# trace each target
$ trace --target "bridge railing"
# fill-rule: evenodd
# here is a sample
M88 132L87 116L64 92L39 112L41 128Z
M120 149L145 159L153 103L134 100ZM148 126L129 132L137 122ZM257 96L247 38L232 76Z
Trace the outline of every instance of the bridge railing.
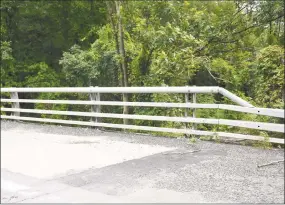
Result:
M103 118L113 118L139 120L163 121L187 123L200 124L225 125L253 129L275 132L284 133L284 124L280 124L263 122L254 122L250 121L206 118L196 118L195 109L219 109L246 113L280 118L284 118L284 110L280 109L260 108L255 107L232 93L220 87L187 87L90 87L46 88L1 88L1 93L10 93L11 99L1 99L1 102L8 102L12 103L12 108L1 107L1 111L12 112L11 116L5 115L1 115L1 119L9 119L27 121L44 122L64 124L79 125L101 127L139 130L160 132L181 133L193 135L214 136L254 140L266 140L263 136L248 135L235 133L219 132L196 130L195 127L190 128L186 127L182 129L161 127L142 126L126 124L101 123L98 119ZM169 93L179 93L185 95L185 103L148 102L133 102L111 101L100 101L100 95L105 93ZM185 117L156 116L150 115L119 114L111 113L101 113L100 105L109 106L124 106L145 107L178 108L193 109L193 116L189 117L185 111ZM90 101L78 100L54 100L32 99L18 99L18 93L87 93L90 97ZM91 112L64 111L52 110L26 109L20 108L20 103L64 104L75 105L91 105ZM213 94L222 94L238 105L220 104L200 104L196 103L196 93ZM22 117L19 113L55 114L59 115L92 117L90 122L85 121L63 120L46 118ZM269 142L275 143L284 144L284 139L276 138L268 138ZM192 95L193 102L189 103L189 95Z

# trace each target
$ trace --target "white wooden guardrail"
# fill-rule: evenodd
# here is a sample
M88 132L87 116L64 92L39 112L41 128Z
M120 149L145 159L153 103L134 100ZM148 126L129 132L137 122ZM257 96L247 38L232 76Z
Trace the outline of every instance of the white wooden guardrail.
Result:
M264 137L260 136L246 135L234 133L216 132L196 130L194 125L191 130L186 127L183 129L143 126L105 123L100 122L99 118L115 118L141 120L164 121L191 123L197 124L200 123L205 124L224 125L240 127L260 130L284 133L284 124L267 123L236 120L218 119L196 118L195 109L220 109L246 113L275 117L280 118L284 118L284 110L280 109L257 108L223 88L217 87L189 87L184 87L98 87L42 88L1 88L1 93L7 92L11 94L11 99L1 99L1 102L12 102L12 108L7 108L1 107L1 111L6 111L14 113L10 116L6 115L1 115L1 119L10 119L28 121L45 122L67 124L114 128L142 130L149 131L156 131L197 135L217 136L255 140L264 140ZM100 94L105 93L178 93L185 94L185 103L144 102L129 102L107 101L100 101ZM189 118L186 111L184 117L155 116L147 115L120 114L108 113L101 113L100 109L100 105L117 106L157 107L172 108L178 108L193 109L193 116ZM41 92L62 93L88 93L91 101L67 100L49 100L27 99L18 99L18 93L43 93ZM91 112L64 111L29 109L20 109L20 103L35 103L58 104L87 105L91 105ZM216 104L196 104L196 93L219 93L236 103L238 105ZM92 122L67 120L61 120L45 118L21 117L20 113L52 114L74 116L84 116L91 117ZM270 142L275 143L284 144L284 139L274 138L269 138ZM192 94L192 103L189 102L189 95Z

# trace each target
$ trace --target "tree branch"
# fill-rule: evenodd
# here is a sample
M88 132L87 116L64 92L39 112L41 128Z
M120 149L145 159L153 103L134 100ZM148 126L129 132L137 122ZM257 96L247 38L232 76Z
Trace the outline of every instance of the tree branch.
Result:
M202 51L209 45L212 43L234 43L238 41L238 39L229 41L224 41L217 39L216 41L214 37L211 37L208 41L204 46L199 48L194 51L194 54L200 53ZM267 22L256 25L253 25L244 29L233 33L232 35L236 35L244 32L255 27L257 27L271 22L279 19L285 16L284 15L284 14L281 15L268 21Z
M259 24L257 25L253 25L242 30L236 32L231 35L236 35L240 33L244 32L255 27L257 27L271 22L279 19L280 18L284 17L284 14L283 14L279 16L264 23Z
M213 43L217 43L221 44L221 43L225 44L238 42L240 40L238 39L226 41L218 40L220 39L214 40L214 38L213 38L211 39L207 42L207 44L200 48L194 51L194 54L198 53L204 50L209 44Z
M277 164L281 162L284 162L284 160L277 160L279 161L274 161L266 164L258 165L257 166L258 168L271 165Z

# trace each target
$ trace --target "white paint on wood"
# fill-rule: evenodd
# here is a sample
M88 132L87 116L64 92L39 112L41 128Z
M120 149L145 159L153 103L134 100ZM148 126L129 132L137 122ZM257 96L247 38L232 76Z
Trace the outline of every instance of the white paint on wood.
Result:
M100 93L90 93L89 96L91 102L101 101L100 100ZM100 105L97 105L93 103L91 106L91 113L95 113L93 112L99 113L101 112L101 108ZM91 117L91 121L96 122L100 122L100 118L96 117L96 118Z
M18 97L18 93L16 92L11 92L10 95L11 95L11 99L18 100L16 99L20 99ZM12 104L12 108L16 108L14 109L19 108L20 108L20 103L18 102L13 102ZM20 116L20 112L13 112L13 115L18 116Z

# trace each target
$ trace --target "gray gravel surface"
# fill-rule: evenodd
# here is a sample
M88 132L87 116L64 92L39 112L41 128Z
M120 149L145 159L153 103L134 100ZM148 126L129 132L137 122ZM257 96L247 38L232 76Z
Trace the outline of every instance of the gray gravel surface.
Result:
M280 160L284 160L284 149L275 149L267 150L246 146L200 141L194 144L189 144L187 139L182 139L162 137L156 137L148 135L124 133L122 132L104 132L91 128L83 128L52 125L44 125L29 123L6 121L1 120L1 130L18 129L32 129L36 132L80 136L91 136L104 135L111 139L141 144L158 145L169 147L176 147L176 150L152 155L143 158L131 160L101 168L90 169L77 173L57 177L53 180L60 182L76 187L80 187L87 190L99 192L110 195L121 196L132 193L145 187L172 190L183 193L192 192L199 192L207 201L212 202L253 203L284 203L284 162L258 168L258 165Z

